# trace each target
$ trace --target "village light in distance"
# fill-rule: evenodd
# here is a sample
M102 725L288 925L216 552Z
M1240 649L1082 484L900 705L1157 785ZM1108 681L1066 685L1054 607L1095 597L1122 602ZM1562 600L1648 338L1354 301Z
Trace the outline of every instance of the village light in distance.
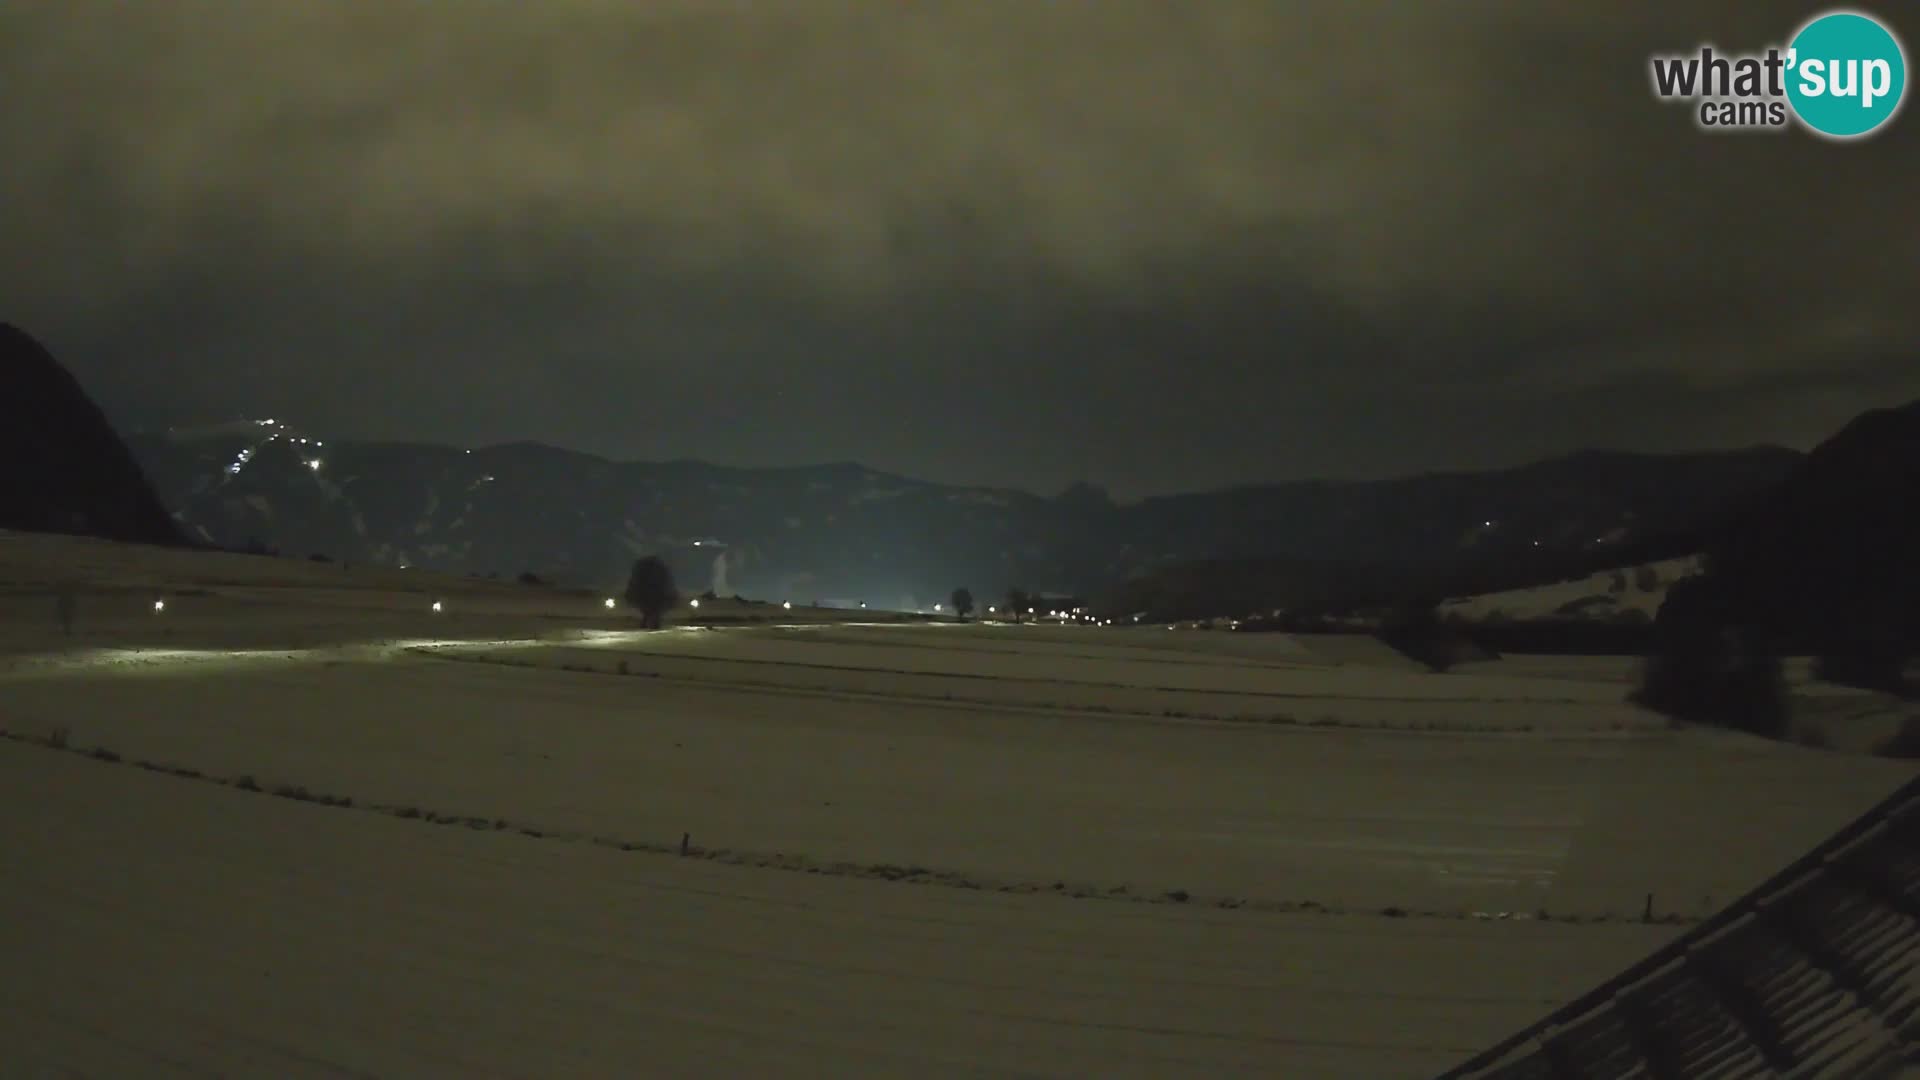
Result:
M616 606L616 599L609 597L604 600L604 607L607 609L614 609Z
M443 602L439 600L434 600L431 605L431 611L438 613L443 612Z
M696 609L700 607L700 599L695 598L690 601L690 606Z
M153 604L153 611L156 613L160 613L164 611L166 605L164 599L156 599Z

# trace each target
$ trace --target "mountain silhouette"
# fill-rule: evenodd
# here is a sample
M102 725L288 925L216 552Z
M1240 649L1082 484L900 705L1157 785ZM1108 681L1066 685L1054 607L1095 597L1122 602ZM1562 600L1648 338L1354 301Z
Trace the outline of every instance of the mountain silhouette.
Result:
M95 536L114 540L166 545L183 543L181 533L149 485L139 465L106 418L77 381L37 340L11 324L0 323L0 529Z

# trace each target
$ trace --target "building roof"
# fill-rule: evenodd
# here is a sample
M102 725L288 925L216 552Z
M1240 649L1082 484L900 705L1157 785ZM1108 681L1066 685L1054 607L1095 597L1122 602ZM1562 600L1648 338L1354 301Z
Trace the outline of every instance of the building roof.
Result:
M1440 1078L1444 1080L1569 1080L1598 1077L1703 1078L1768 1076L1849 1077L1893 1075L1901 1063L1920 1059L1920 829L1920 779L1915 780L1753 891L1645 960Z

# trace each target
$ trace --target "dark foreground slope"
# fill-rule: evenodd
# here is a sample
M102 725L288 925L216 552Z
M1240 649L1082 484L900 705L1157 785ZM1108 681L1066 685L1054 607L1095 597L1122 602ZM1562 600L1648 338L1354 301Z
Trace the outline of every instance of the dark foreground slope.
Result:
M181 536L136 462L105 417L77 382L39 342L13 325L0 323L0 529L81 534L128 542L176 545Z

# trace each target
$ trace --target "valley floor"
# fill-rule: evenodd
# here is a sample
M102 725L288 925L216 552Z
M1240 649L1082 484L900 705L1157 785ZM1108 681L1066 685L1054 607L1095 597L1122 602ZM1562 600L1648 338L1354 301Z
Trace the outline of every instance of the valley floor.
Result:
M89 579L131 598L64 639L32 624L34 585L62 567L0 564L18 587L0 600L0 864L1 1074L482 1075L1250 1075L1387 1077L1432 1075L1640 958L1881 799L1912 774L1904 764L1708 733L1668 731L1620 703L1619 681L1592 666L1535 664L1432 676L1351 641L1152 630L834 623L837 613L782 613L785 624L636 633L601 615L569 616L580 599L433 582L270 580L275 564L193 555L198 593L160 619L134 602L181 575L107 563ZM423 613L426 594L453 596L466 623Z

